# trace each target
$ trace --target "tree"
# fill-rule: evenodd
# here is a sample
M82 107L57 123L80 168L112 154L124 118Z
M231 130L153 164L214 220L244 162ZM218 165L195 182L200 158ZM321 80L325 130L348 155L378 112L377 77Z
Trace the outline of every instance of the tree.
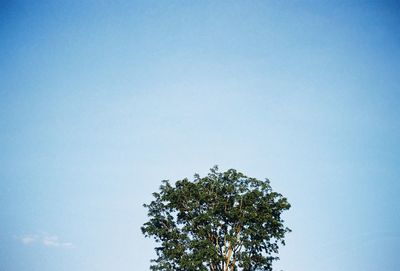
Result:
M155 199L149 204L143 204L148 210L149 221L144 224L141 229L145 237L153 237L159 245L155 248L158 258L154 260L150 270L177 271L233 271L272 270L272 262L277 259L279 244L285 245L284 239L285 234L291 230L283 225L282 212L289 209L290 205L285 197L278 193L273 192L268 179L264 181L248 177L234 169L230 169L225 172L219 172L216 165L206 177L202 178L196 173L192 182L187 179L179 180L172 186L168 180L163 181L159 192L153 193Z

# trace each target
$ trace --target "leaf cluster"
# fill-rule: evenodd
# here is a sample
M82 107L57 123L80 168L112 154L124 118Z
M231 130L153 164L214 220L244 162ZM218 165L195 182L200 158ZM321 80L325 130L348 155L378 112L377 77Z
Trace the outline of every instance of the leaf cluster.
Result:
M245 271L258 270L272 271L272 262L277 259L279 244L284 244L285 234L291 230L283 225L282 212L289 209L290 205L285 197L273 191L268 179L264 181L248 177L234 169L230 169L225 172L219 172L216 165L206 177L200 177L197 173L192 182L187 179L179 180L172 186L169 181L162 181L159 192L153 193L154 199L150 204L143 204L148 210L149 221L144 224L141 229L145 237L153 237L158 244L156 248L157 258L152 261L151 270L176 271L228 271L241 270Z

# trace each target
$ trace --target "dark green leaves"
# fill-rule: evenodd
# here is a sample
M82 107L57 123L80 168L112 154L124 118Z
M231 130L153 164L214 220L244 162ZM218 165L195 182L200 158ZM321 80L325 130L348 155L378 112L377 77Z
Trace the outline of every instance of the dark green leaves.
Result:
M230 270L272 270L272 261L278 259L274 256L278 251L278 243L284 244L284 235L290 230L284 226L281 217L282 212L289 209L290 205L282 195L272 191L269 181L261 181L254 178L250 178L233 169L220 173L215 166L207 176L202 178L196 174L192 182L187 179L179 180L173 185L164 180L158 193L153 193L154 199L151 203L143 205L148 209L149 221L143 225L142 230L146 237L152 237L161 244L156 249L158 258L153 261L152 270L183 270L187 271L204 270Z

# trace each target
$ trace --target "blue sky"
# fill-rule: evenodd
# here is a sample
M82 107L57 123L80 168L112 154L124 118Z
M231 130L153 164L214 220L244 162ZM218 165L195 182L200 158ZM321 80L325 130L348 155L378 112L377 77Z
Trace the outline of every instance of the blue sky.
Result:
M141 204L148 202L162 179L177 180L197 173L204 174L216 163L222 169L235 168L253 177L270 179L274 189L288 197L292 207L285 217L287 224L294 231L287 236L287 246L282 248L276 270L295 271L345 270L360 271L399 271L400 231L400 142L400 6L392 1L119 1L14 1L0 4L0 270L11 271L149 270L149 259L154 256L152 240L143 238L139 229L146 219L146 211Z

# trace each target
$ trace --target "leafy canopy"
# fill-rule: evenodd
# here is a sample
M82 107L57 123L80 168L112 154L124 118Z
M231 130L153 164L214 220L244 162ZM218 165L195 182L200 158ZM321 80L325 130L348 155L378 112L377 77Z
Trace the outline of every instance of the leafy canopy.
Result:
M154 199L150 204L143 204L148 210L149 221L144 224L141 229L145 237L153 237L159 245L155 248L158 258L154 260L150 270L177 271L228 271L241 270L245 271L258 270L272 270L272 262L277 259L276 255L280 244L284 245L284 235L291 230L284 226L281 216L282 212L289 209L290 205L285 197L278 193L272 191L269 180L263 181L248 177L233 169L220 173L216 165L206 177L201 178L197 173L192 182L187 179L179 180L173 186L167 181L163 181L159 193L153 193Z

